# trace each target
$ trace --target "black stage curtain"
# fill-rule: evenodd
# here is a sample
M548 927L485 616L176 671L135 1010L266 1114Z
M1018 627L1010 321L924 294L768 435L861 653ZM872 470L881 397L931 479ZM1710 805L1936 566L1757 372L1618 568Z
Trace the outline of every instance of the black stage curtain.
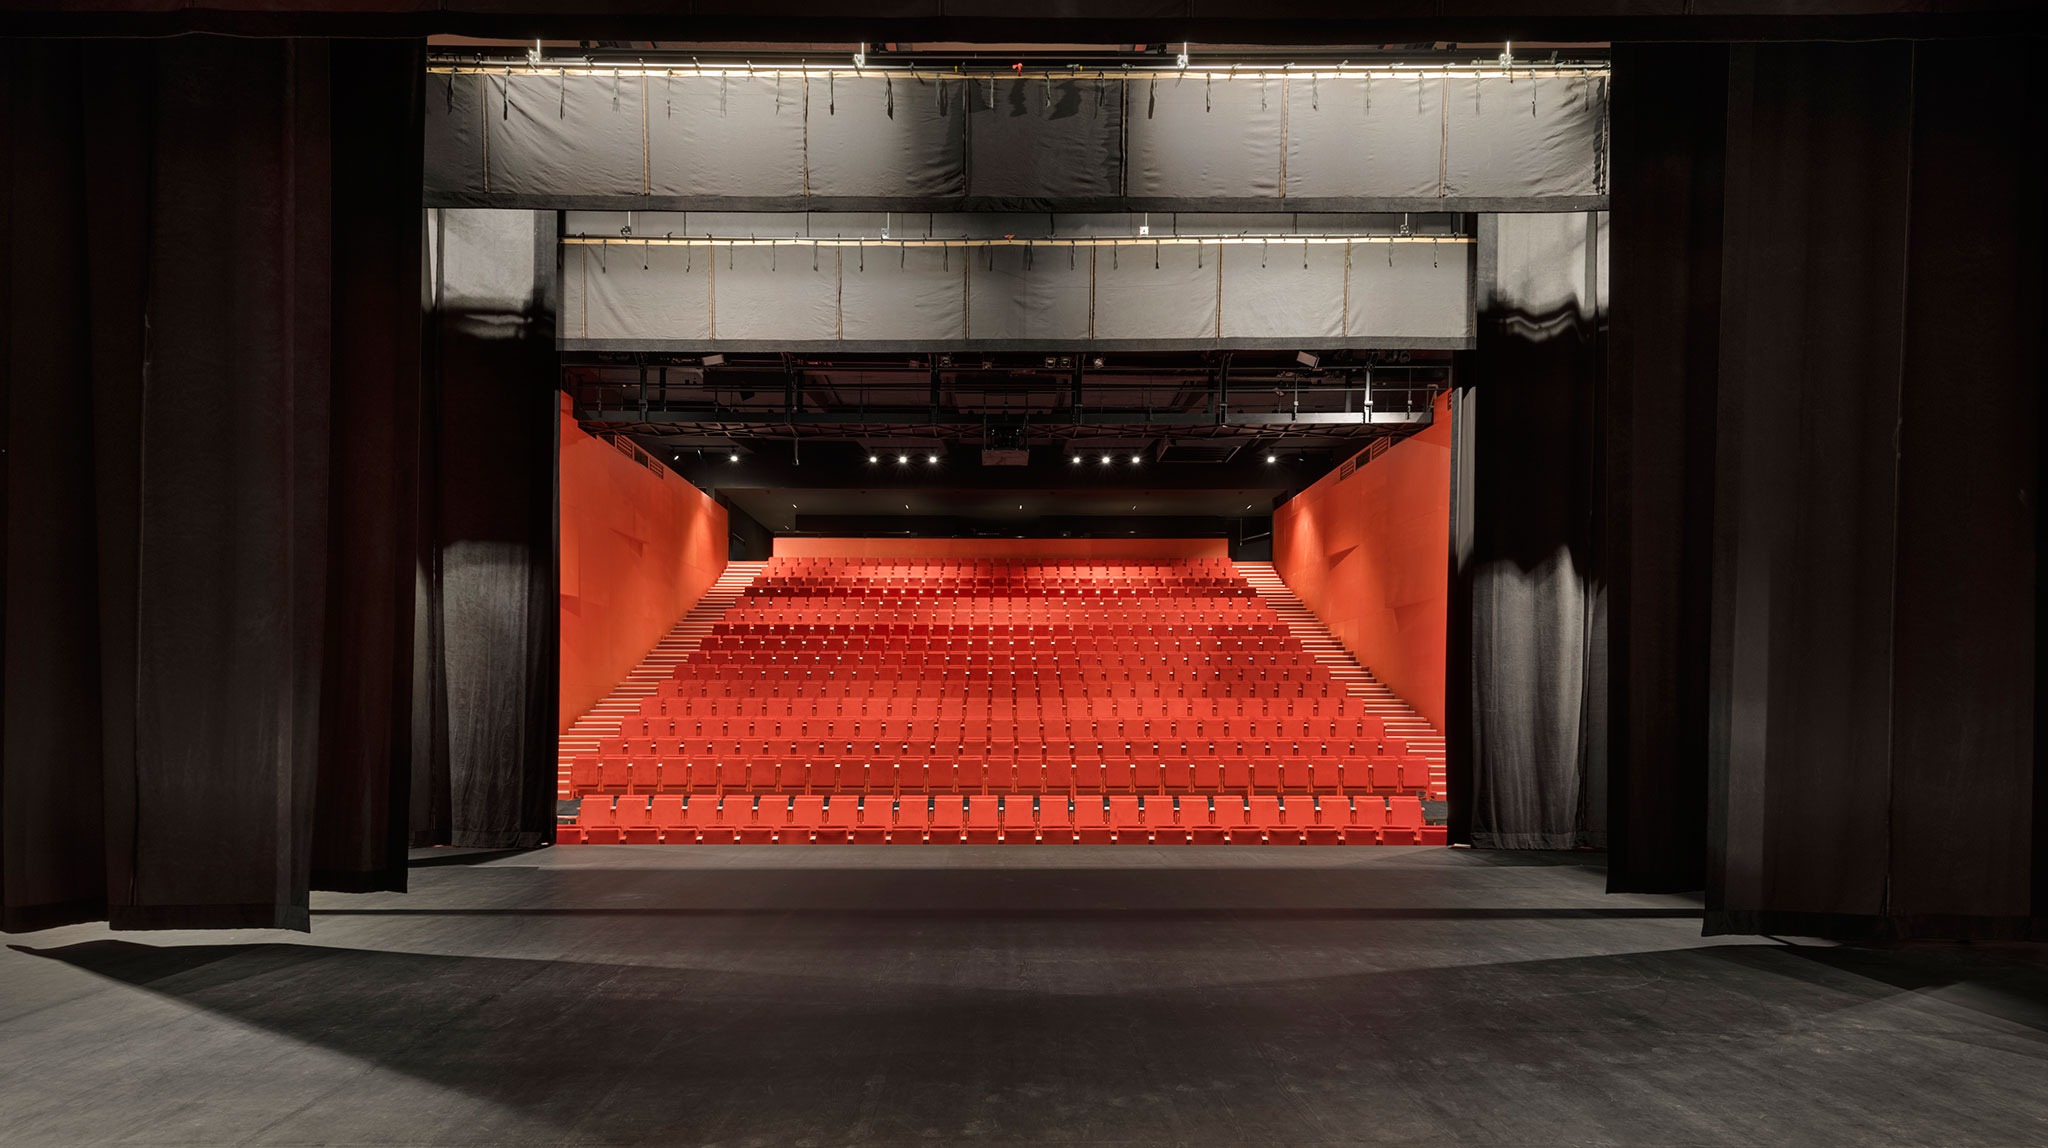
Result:
M1690 879L1693 827L1704 824L1709 932L2004 936L2039 934L2042 756L2037 752L2041 160L2016 143L2041 129L2024 74L1982 66L1995 44L1957 42L1628 47L1616 53L1617 88L1674 106L1663 121L1616 116L1616 407L1629 438L1610 449L1611 477L1631 494L1611 507L1630 543L1617 548L1625 673L1615 820L1617 888L1680 888ZM1720 108L1676 108L1725 68L1727 100Z
M412 843L519 849L553 842L557 785L558 612L557 547L558 358L554 350L557 229L554 212L469 212L467 218L496 217L482 233L489 266L472 280L443 223L433 230L437 250L429 292L428 404L436 453L430 465L430 558L419 591L421 687L413 741L421 764L410 791ZM526 270L514 279L531 289L509 298L489 268Z
M1599 285L1604 226L1598 213L1491 217L1482 221L1478 347L1457 361L1453 417L1453 574L1448 737L1451 839L1484 847L1558 849L1601 844L1605 835L1606 643L1600 524L1605 333Z
M1689 313L1718 314L1721 288L1722 156L1725 143L1728 52L1725 45L1617 45L1614 57L1631 78L1627 99L1617 101L1612 114L1613 311L1608 439L1607 570L1610 588L1610 782L1609 889L1618 892L1702 890L1706 871L1708 619L1712 589L1713 460L1719 329L1709 323L1687 322Z
M151 42L12 42L0 87L0 374L6 390L4 769L0 769L0 890L9 931L105 916L117 927L307 926L308 888L401 888L414 726L414 572L430 532L419 526L421 447L418 161L422 43L192 38Z

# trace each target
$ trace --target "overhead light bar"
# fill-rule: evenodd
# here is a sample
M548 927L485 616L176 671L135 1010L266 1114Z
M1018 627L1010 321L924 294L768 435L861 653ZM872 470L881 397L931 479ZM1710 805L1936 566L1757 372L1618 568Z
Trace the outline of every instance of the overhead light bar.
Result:
M1143 82L1166 76L1261 80L1300 80L1362 78L1438 79L1447 77L1518 80L1533 78L1586 78L1610 76L1612 67L1605 61L1585 60L1525 64L1506 55L1482 62L1416 61L1373 63L1332 62L1296 63L1182 63L1179 54L1169 63L1156 64L999 66L983 71L962 71L950 66L910 63L884 64L869 60L862 50L841 63L724 61L707 63L677 59L625 59L535 60L524 50L515 56L454 58L446 55L429 60L428 74L613 78L625 75L660 77L667 82L786 75L902 76L924 82L981 82L1001 78Z
M1182 246L1270 246L1276 244L1318 246L1351 246L1412 245L1453 246L1474 244L1473 236L1359 232L1348 234L1184 234L1167 236L1013 237L934 237L910 239L869 236L808 237L642 236L571 235L561 238L562 245L607 247L616 243L628 249L649 246L752 248L767 247L860 248L870 246L909 248L1045 248L1052 253L1062 249ZM705 357L704 366L721 365L723 355ZM951 356L940 356L940 368L952 368ZM1090 366L1100 367L1099 356Z

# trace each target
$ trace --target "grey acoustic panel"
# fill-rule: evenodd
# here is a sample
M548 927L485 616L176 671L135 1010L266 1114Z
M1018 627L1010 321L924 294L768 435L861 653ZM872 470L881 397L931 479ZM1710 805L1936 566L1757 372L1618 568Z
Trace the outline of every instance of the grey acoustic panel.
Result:
M1218 336L1218 294L1220 269L1216 260L1197 246L1139 246L1102 248L1097 251L1094 321L1094 336L1101 339L1210 340Z
M810 184L813 194L858 198L902 197L911 199L962 196L966 189L962 96L957 82L845 73L829 73L807 79L807 120Z
M776 74L703 77L682 72L650 77L648 91L650 183L654 194L685 197L802 197L806 182L803 91L801 76Z
M1380 76L1294 82L1289 88L1287 196L1299 198L1429 198L1441 195L1440 168L1445 151L1444 82L1439 76Z
M566 249L564 264L564 329L577 332L576 337L600 339L647 338L686 340L709 339L711 326L710 289L713 256L710 248L616 244L598 248L577 245Z
M484 98L489 189L493 195L573 197L579 195L642 195L646 189L644 98L645 79L637 76L564 78L541 75L485 76Z
M964 262L970 266L970 335L978 341L1060 341L1089 339L1092 271L1097 249L1047 246L1026 248L955 249L951 256L957 266Z
M1265 338L1295 336L1314 339L1336 338L1344 333L1344 248L1340 245L1277 241L1270 244L1237 245L1211 250L1211 257L1222 254L1222 336L1226 338Z
M1346 328L1349 335L1391 339L1455 339L1472 335L1470 244L1393 243L1361 241L1351 246L1348 282L1349 309Z
M1283 145L1284 82L1277 78L1248 77L1237 79L1191 74L1135 81L1128 131L1128 195L1140 198L1271 199L1279 196Z
M806 247L730 247L721 249L712 261L710 286L715 337L724 340L840 340L838 301L839 265L836 249Z
M1603 168L1606 80L1602 76L1505 80L1453 79L1448 100L1448 152L1445 162L1446 195L1458 197L1532 199L1605 194Z
M522 210L443 208L427 212L427 256L438 308L445 314L509 316L529 311L547 287L535 264L548 258L535 250L539 237L551 245L555 239L553 214Z
M1025 77L976 80L962 86L971 94L967 104L968 194L979 197L1021 199L1048 198L1110 198L1121 194L1123 113L1128 83L1103 79Z
M426 86L424 114L424 186L466 196L484 194L485 84L481 75L429 75Z
M967 270L963 257L948 257L941 248L840 248L840 282L843 337L848 340L958 340L966 337Z

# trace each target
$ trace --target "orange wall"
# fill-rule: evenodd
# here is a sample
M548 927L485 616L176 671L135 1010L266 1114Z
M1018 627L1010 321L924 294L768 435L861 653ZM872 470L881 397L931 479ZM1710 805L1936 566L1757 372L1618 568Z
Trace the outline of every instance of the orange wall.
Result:
M918 557L953 558L1047 557L1081 559L1142 559L1227 558L1228 542L1224 539L1133 538L1129 539L994 539L834 538L776 537L773 552L776 557Z
M728 550L726 510L672 471L652 471L605 441L588 436L566 412L560 420L561 608L559 727L564 730L613 688L697 600L725 568Z
M1442 731L1444 715L1449 564L1450 418L1447 394L1439 396L1432 425L1340 480L1336 470L1276 510L1273 523L1275 568L1293 591L1373 673Z

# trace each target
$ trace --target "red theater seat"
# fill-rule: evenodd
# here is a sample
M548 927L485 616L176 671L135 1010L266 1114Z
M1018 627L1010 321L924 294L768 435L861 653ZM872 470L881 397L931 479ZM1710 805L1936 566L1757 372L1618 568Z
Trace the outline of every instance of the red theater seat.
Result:
M1038 838L1032 799L1021 795L1008 798L1003 804L1001 815L1002 841L1011 844L1026 844L1035 842Z
M1083 843L1099 844L1112 842L1114 836L1104 799L1098 795L1082 794L1075 798L1074 816L1077 840Z
M1073 843L1076 839L1073 819L1068 796L1063 792L1043 795L1039 799L1039 839L1046 843Z
M896 820L887 840L893 844L917 844L925 841L930 821L930 806L926 797L922 793L907 796L902 800L896 816Z
M823 844L843 844L851 841L858 821L858 799L850 794L842 792L833 795L827 803L823 821L813 833L813 842Z
M636 796L627 796L619 799L613 813L614 823L621 829L626 844L652 844L659 842L659 831L649 820L648 798Z
M792 799L787 825L780 835L780 840L787 843L808 843L813 841L815 833L823 825L825 817L825 797L815 794L799 794Z
M764 844L776 842L787 827L790 810L790 798L782 793L766 793L759 798L752 822L739 828L741 843Z
M1156 844L1186 844L1189 840L1189 833L1179 824L1172 797L1151 794L1142 801L1142 812L1145 828L1152 842Z
M993 795L977 794L967 798L967 810L965 839L971 843L998 843L1003 839L999 815L999 798Z
M1315 808L1302 810L1301 826L1305 843L1316 845L1329 845L1341 843L1344 828L1349 824L1350 812L1347 799L1339 795L1326 793L1315 799Z
M1260 844L1264 837L1258 829L1249 823L1247 809L1242 798L1231 793L1215 799L1212 814L1213 824L1220 833L1224 842L1231 844Z
M1250 796L1246 819L1247 832L1256 834L1262 843L1276 843L1276 836L1284 837L1285 831L1281 816L1279 799L1269 793Z
M604 796L590 796L582 799L579 804L576 826L580 834L581 842L587 844L617 844L623 840L623 835L613 819L612 798Z
M857 823L852 834L852 840L857 843L877 844L886 843L888 835L894 824L892 799L887 793L873 793L863 799Z
M1140 799L1130 795L1114 795L1108 801L1110 822L1113 832L1113 841L1121 844L1150 843L1150 835L1144 821Z
M669 794L653 796L649 816L649 823L660 833L662 841L666 843L684 843L671 837L670 833L680 831L683 824L683 798L678 795ZM694 835L689 839L694 840Z
M1365 793L1351 799L1352 810L1350 822L1343 835L1343 843L1353 845L1379 843L1381 831L1386 824L1386 807L1382 798Z
M934 795L932 800L930 828L926 839L932 843L956 844L965 841L964 802L960 794L942 794Z
M1390 799L1386 828L1382 832L1382 842L1386 844L1420 844L1424 823L1423 812L1418 798L1411 794L1397 794Z

